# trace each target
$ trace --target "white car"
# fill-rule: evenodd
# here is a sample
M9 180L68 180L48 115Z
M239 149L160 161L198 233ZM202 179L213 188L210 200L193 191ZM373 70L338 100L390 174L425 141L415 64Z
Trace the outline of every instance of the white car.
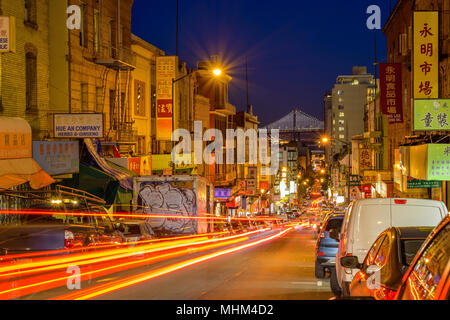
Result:
M339 245L338 252L336 256L336 269L332 272L330 282L333 293L338 296L340 295L349 296L349 286L357 270L342 267L340 263L340 259L345 256L357 256L360 264L366 255L368 250L381 232L390 227L428 226L435 227L448 214L448 210L443 202L439 201L420 199L378 198L376 199L367 199L357 200L347 208L342 226L339 235L335 235L339 238Z

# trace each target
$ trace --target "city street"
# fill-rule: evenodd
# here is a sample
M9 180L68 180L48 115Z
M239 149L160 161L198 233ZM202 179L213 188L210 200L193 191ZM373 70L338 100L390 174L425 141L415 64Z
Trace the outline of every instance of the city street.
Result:
M219 257L211 261L194 266L130 287L100 297L97 299L128 299L137 300L141 299L186 300L206 299L211 300L313 300L328 299L333 296L330 290L328 279L319 280L314 277L314 251L315 239L310 231L301 230L289 233L283 237L262 245L223 257Z
M183 305L177 316L201 315L184 300L204 305L224 301L244 300L249 303L223 315L277 315L250 308L251 301L274 301L272 305L288 303L298 309L297 300L332 304L340 300L450 300L450 0L337 1L201 0L182 1L114 0L0 0L0 300L81 300L112 301L137 300L164 309L159 301ZM337 315L349 309L328 308Z

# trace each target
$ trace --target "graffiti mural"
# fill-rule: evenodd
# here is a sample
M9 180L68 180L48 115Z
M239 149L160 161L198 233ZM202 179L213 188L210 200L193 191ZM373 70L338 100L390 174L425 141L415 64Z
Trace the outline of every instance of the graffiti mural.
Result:
M196 216L196 195L192 188L184 182L145 182L140 185L138 195L138 211L152 215L163 215ZM197 230L197 220L193 219L161 218L149 218L148 220L154 230L168 234L177 234L182 233L186 234L193 233Z

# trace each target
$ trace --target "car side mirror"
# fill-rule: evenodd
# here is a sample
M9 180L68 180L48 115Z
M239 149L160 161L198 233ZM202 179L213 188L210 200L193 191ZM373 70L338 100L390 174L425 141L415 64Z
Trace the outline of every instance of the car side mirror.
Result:
M340 262L343 267L353 269L361 269L363 265L358 262L358 258L355 256L343 256L345 257L341 257Z
M339 241L339 230L337 229L331 229L329 232L329 237L336 240L337 241Z

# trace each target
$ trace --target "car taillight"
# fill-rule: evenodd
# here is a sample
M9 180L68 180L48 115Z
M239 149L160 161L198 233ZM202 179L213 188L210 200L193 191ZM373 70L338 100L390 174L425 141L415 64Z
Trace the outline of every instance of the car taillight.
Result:
M406 204L407 202L407 200L405 199L394 199L394 203L399 204Z
M74 235L71 231L67 230L66 229L64 235L65 241L64 239L65 248L68 249L73 247L74 245Z
M324 256L324 253L322 252L318 252L319 257L320 256Z

